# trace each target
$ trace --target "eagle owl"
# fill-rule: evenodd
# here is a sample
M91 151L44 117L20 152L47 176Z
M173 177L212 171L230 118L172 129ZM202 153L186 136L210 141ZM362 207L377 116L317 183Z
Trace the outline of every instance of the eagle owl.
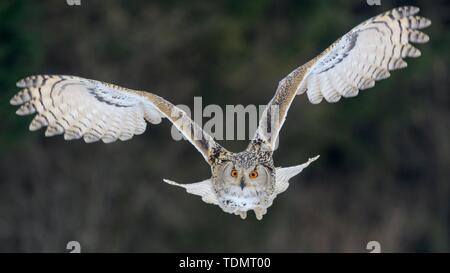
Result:
M118 140L125 141L145 131L147 123L158 124L164 118L168 119L190 142L202 155L211 167L212 177L198 183L181 184L164 179L167 183L185 188L188 193L200 196L204 202L218 205L223 211L238 215L245 219L248 211L253 209L257 219L261 219L278 195L288 188L290 179L299 173L318 157L310 158L305 164L284 168L275 166L272 157L275 143L290 106L296 95L305 93L311 103L318 104L324 99L328 102L337 102L343 97L354 97L362 90L373 87L376 81L385 79L391 75L389 71L406 67L405 57L417 57L422 54L411 43L426 43L430 37L418 30L431 25L430 20L416 15L420 8L407 6L396 8L374 17L360 24L339 39L316 57L296 69L280 81L274 96L262 114L256 133L245 150L239 153L232 153L220 145L182 110L163 98L152 93L128 89L115 85L74 76L46 75L31 76L19 81L17 85L21 90L9 101L13 105L21 105L16 114L23 115L37 113L28 128L33 131L46 126L45 136L64 135L64 139L69 140L83 138L85 142L101 141L108 143Z

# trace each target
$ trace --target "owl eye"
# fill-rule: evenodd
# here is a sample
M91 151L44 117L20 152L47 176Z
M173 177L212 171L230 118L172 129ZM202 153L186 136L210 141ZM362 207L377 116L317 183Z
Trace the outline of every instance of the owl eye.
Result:
M250 178L254 179L258 177L258 172L255 170L254 170L250 172L249 175Z
M238 173L234 168L231 172L231 176L233 177L237 177L238 175Z

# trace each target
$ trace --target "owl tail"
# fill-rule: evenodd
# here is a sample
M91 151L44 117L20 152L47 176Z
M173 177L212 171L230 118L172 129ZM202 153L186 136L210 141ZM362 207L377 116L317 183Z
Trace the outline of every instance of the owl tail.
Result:
M293 177L299 174L304 168L308 167L311 163L319 158L319 155L316 156L310 159L307 162L300 165L288 167L280 167L276 168L276 179L275 190L274 194L275 196L283 192L288 188L289 184L289 180Z

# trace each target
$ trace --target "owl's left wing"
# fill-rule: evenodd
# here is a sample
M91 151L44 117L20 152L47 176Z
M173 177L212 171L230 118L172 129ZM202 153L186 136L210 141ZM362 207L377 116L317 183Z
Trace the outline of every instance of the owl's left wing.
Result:
M39 75L25 78L16 84L23 89L11 99L10 104L20 106L16 113L20 115L36 114L29 127L33 131L46 126L45 136L50 136L62 134L66 140L83 138L85 142L93 142L101 140L106 143L118 140L127 140L136 135L142 134L146 129L146 121L156 125L161 122L162 118L166 118L173 123L176 127L197 149L203 156L207 162L211 163L215 153L223 148L213 140L211 136L205 132L182 110L163 98L148 92L132 90L115 85L98 81L74 76L52 75Z
M320 156L316 156L312 158L309 158L307 162L300 165L288 167L280 167L276 168L276 179L275 190L273 194L273 198L274 198L279 194L285 191L286 191L289 186L289 180L293 177L299 174L304 169L309 166L312 162L316 161L319 157Z
M419 57L422 53L409 42L424 43L430 39L427 35L418 30L430 25L432 21L414 14L419 13L419 8L409 6L396 8L374 17L358 25L334 43L314 59L296 69L281 81L274 96L263 113L253 141L264 143L273 150L279 132L284 122L289 108L296 94L302 94L306 91L309 101L314 104L320 103L324 97L327 102L337 102L342 97L353 97L358 95L359 91L373 87L376 81L384 79L390 76L389 71L406 67L407 63L402 59L406 57Z

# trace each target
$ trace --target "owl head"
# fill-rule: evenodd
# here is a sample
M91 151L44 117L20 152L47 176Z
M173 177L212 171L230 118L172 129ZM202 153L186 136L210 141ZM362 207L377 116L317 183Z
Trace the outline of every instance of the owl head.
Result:
M271 154L265 154L261 152L245 151L240 153L230 154L227 158L212 166L212 176L211 181L213 189L216 195L219 206L226 212L240 215L245 218L247 211L254 210L259 219L265 212L267 207L271 205L275 188L276 178L275 170Z
M225 212L238 215L245 219L249 210L253 210L258 220L261 220L267 210L272 204L277 195L286 190L289 185L288 180L298 174L312 162L318 158L317 156L300 165L286 168L274 168L272 155L268 153L249 151L248 150L240 153L230 153L216 163L211 166L212 178L200 182L189 184L181 184L165 179L167 183L185 188L187 192L201 196L203 201L209 203L217 205Z

